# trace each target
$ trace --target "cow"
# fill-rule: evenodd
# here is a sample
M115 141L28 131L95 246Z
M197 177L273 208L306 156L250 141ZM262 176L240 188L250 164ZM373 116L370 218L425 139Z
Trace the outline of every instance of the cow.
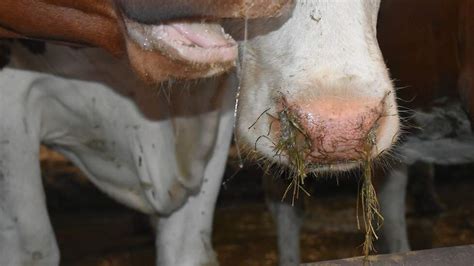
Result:
M187 79L210 76L226 71L233 67L237 54L237 43L225 33L215 20L221 18L251 18L278 15L282 9L288 9L292 1L287 0L220 0L216 1L204 0L182 0L174 1L152 0L100 0L96 1L86 0L72 0L68 1L48 0L5 0L0 3L0 38L25 38L46 40L82 46L85 45L103 48L117 56L127 55L130 63L138 74L144 79L152 83L157 83L172 78Z
M388 172L389 188L381 199L381 204L394 219L395 223L389 223L383 228L382 241L385 245L383 251L397 250L405 251L410 249L406 231L405 213L405 193L409 174L413 172L420 175L413 178L429 180L423 181L428 191L428 200L433 201L428 207L428 211L441 211L443 206L438 202L433 183L434 165L459 165L473 162L474 156L472 128L473 122L473 112L472 97L473 93L472 72L474 21L469 15L474 11L474 5L468 0L444 1L400 1L390 0L385 2L380 15L380 43L386 59L398 86L407 88L399 90L400 104L411 111L406 119L421 130L411 130L403 144L397 148L401 162ZM410 19L402 20L395 13L402 11ZM394 36L392 31L398 29L402 36ZM416 170L420 165L423 169L421 173ZM420 6L424 6L424 12L420 13ZM393 239L388 242L386 238Z
M421 211L441 212L442 207L438 201L433 182L434 176L434 165L440 165L449 166L466 164L474 162L474 137L469 119L459 99L440 98L434 101L432 109L415 109L412 114L412 120L421 130L406 135L403 143L395 149L400 161L392 166L386 173L386 182L380 193L380 203L386 219L381 231L380 252L385 253L410 251L410 245L408 240L407 227L405 217L405 201L407 184L410 176L416 179L421 179L422 189L427 190L425 198L416 198L415 206L425 207ZM424 200L433 201L428 203L426 207L422 205Z
M321 174L342 172L361 166L364 162L364 155L375 158L388 151L397 138L399 131L398 111L392 84L378 45L376 35L377 17L380 1L300 1L296 6L290 18L274 18L275 24L282 25L276 31L250 23L248 29L249 40L244 47L240 89L237 138L251 157L263 158L271 164L285 165L294 171L299 169L295 166L289 150L279 153L277 146L289 136L288 130L295 122L297 129L309 143L307 153L303 158L306 172ZM277 222L279 265L296 265L300 262L298 234L301 220L295 207L280 201L284 193L284 188L277 197L268 197L270 209ZM364 153L364 144L371 132L375 134L373 147ZM262 28L268 35L254 37Z
M397 86L401 88L397 92L399 103L406 112L400 112L407 122L406 133L399 145L393 151L397 158L384 173L380 172L376 177L381 178L379 186L379 197L382 213L385 219L379 235L377 251L383 253L405 252L410 250L405 217L405 199L409 173L414 171L414 166L423 165L426 177L418 176L414 177L432 179L434 174L433 165L454 165L474 162L474 140L471 129L474 111L473 99L473 59L474 21L470 15L474 10L474 5L468 0L443 1L421 0L416 1L404 0L384 0L381 5L378 26L378 38L383 55ZM265 178L264 185L267 191L267 200L277 223L280 265L292 265L299 261L299 232L302 221L302 203L298 202L294 208L286 204L280 204L281 191ZM432 189L430 181L426 181L427 189ZM274 198L275 189L279 194L280 198ZM430 192L428 197L436 197ZM436 204L434 210L439 210Z
M59 265L59 253L47 213L41 181L38 157L40 142L60 152L81 169L98 188L117 201L160 219L153 219L156 227L157 265L202 265L217 264L210 240L213 207L220 185L232 132L233 110L233 89L224 89L225 82L220 78L203 81L186 89L178 82L161 92L151 89L136 78L130 78L132 72L125 61L115 59L97 49L72 50L66 47L50 45L44 55L31 56L23 47L14 47L11 65L0 71L0 105L1 111L0 136L1 141L0 156L0 265Z
M357 167L387 151L398 136L399 124L393 87L376 39L377 13L381 2L376 0L350 1L296 1L289 13L276 18L250 20L245 28L241 22L229 21L226 27L242 42L240 69L227 75L193 84L172 83L160 93L149 89L139 81L124 78L130 71L125 63L106 58L95 50L64 51L55 53L50 48L45 56L14 58L12 62L17 69L10 67L0 73L1 93L0 155L2 175L1 242L0 265L58 265L59 255L45 207L38 162L39 143L43 143L62 153L80 167L101 190L126 205L159 217L157 221L157 265L204 265L216 263L210 244L213 207L218 191L233 129L233 116L236 115L236 139L246 152L291 169L297 169L288 146L283 146L278 152L275 145L295 134L295 142L287 145L305 146L303 152L304 172L344 171ZM39 73L45 69L62 77Z

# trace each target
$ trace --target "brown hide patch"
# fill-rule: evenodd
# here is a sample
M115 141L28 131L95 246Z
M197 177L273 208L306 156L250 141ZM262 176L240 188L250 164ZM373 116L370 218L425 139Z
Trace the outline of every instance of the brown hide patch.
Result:
M24 37L14 32L1 27L0 25L0 38L8 38L6 39L15 38L21 38Z
M129 42L123 26L122 16L115 7L114 0L0 0L0 38L25 38L52 41L60 43L90 46L103 48L115 56L121 56L127 52L131 64L139 75L145 80L151 83L155 83L172 78L183 79L192 79L206 77L223 72L234 66L234 62L223 61L212 64L198 64L176 60L171 57L158 51L145 51L136 45ZM293 0L195 0L191 1L187 0L165 1L136 0L132 1L118 1L127 8L122 9L138 8L139 15L149 14L159 18L160 14L165 18L175 11L175 16L170 18L174 19L210 17L214 18L231 17L264 17L277 15L283 7L289 7Z
M2 0L0 3L0 26L9 31L29 38L50 40L94 46L103 48L116 56L124 52L124 44L123 37L118 26L116 16L109 1L94 1L90 0L72 1L67 1L63 0L59 1L11 0Z

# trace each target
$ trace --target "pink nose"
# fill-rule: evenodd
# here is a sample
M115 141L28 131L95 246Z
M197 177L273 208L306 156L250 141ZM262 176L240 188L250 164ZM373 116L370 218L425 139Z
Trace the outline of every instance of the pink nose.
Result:
M368 152L372 152L366 147L372 147L368 143L374 142L379 119L382 115L382 109L383 105L380 100L364 99L346 99L334 97L326 98L322 99L308 100L288 104L287 110L293 114L298 124L305 133L309 143L311 152L308 157L309 160L316 163L334 163L343 161L360 160ZM279 126L283 129L283 124Z

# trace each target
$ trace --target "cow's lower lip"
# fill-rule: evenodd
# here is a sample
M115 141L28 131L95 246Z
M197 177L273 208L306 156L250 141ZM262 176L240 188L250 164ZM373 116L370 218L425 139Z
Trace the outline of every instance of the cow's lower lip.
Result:
M356 161L346 161L348 162L344 162L329 164L320 164L316 165L313 167L310 166L308 170L309 170L309 172L319 173L336 172L345 172L356 168L360 166L362 162Z
M198 64L219 64L233 62L237 57L237 43L227 34L223 30L221 26L215 23L187 22L171 22L166 24L154 25L150 25L139 23L129 19L125 18L125 25L129 38L145 51L157 51L170 58L175 60Z

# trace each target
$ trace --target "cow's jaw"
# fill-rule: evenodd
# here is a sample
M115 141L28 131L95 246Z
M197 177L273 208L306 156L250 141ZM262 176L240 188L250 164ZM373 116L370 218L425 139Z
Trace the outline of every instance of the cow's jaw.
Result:
M274 163L289 164L293 163L288 154L295 151L280 150L282 141L289 138L288 128L292 129L299 138L299 148L309 171L344 171L358 166L388 150L397 138L399 126L394 90L376 40L376 19L379 1L347 1L301 1L297 3L292 15L282 24L280 18L266 25L282 25L275 29L258 29L268 33L254 38L247 43L247 59L244 64L238 124L239 139L247 146ZM248 28L252 32L252 24ZM252 36L257 34L250 32Z
M156 83L170 79L191 79L207 77L222 73L234 67L238 52L236 42L224 32L220 25L208 21L213 21L228 18L251 18L278 16L292 6L292 0L221 0L217 1L197 0L158 1L154 0L113 0L125 38L125 42L129 59L134 70L145 80Z

